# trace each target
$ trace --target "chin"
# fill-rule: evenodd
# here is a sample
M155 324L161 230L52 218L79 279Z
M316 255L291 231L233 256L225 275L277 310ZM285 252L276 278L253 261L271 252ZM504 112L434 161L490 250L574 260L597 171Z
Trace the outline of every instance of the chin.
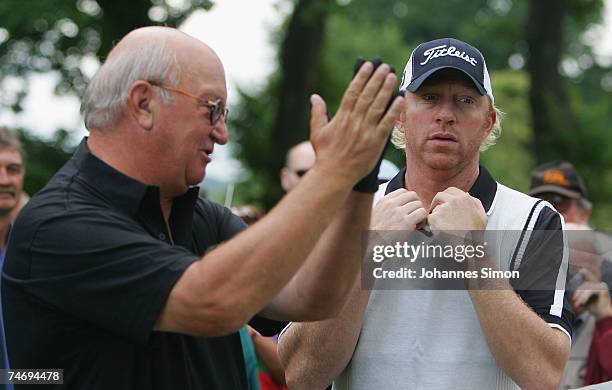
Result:
M438 170L449 170L455 168L458 164L458 160L455 156L443 154L436 154L432 156L426 156L424 159L425 162L430 168Z
M14 205L10 207L4 205L0 205L0 218L4 218L10 215L10 214L13 210L15 207L15 205Z
M203 170L199 173L188 176L187 184L190 186L197 185L201 183L204 179L206 176L206 172L207 171Z

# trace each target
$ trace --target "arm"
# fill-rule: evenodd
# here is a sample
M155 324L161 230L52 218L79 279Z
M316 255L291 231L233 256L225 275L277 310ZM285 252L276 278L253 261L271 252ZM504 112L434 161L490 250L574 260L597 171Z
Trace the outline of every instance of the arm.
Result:
M321 389L327 386L342 372L349 362L355 349L359 335L370 292L361 288L361 280L356 280L348 301L338 316L329 320L305 323L292 323L285 331L279 341L279 355L286 372L287 383L291 389ZM372 215L372 228L376 230L414 230L416 225L425 219L427 213L415 193L400 189L388 195L377 204Z
M557 328L552 328L534 309L532 303L529 307L504 279L479 279L470 286L469 293L487 343L498 364L522 389L553 389L559 383L565 363L569 355L570 344L567 335ZM450 188L436 195L432 203L432 212L428 219L432 228L438 230L456 231L461 230L482 231L486 228L487 216L479 200L456 188ZM559 262L559 267L567 267L560 262L566 249L561 245L557 249L556 258ZM552 223L546 227L558 231L562 239L560 220L557 214L551 211L559 225L555 227ZM555 291L537 292L533 295L540 299L554 295ZM489 258L475 260L479 262L485 262L483 266L494 268L493 262ZM541 225L539 218L535 228ZM544 246L538 250L547 250ZM558 268L554 276L556 281ZM530 255L526 252L525 259ZM479 270L483 265L478 265ZM528 261L524 259L523 264Z
M198 335L214 336L233 332L268 305L300 268L333 218L348 198L352 186L372 168L381 152L394 119L399 115L403 105L403 98L397 98L387 113L383 113L396 81L395 75L389 73L389 66L380 67L370 79L372 68L371 64L363 67L349 86L336 116L328 123L324 101L315 95L312 99L311 139L317 153L317 160L314 166L295 189L288 194L269 214L253 226L211 252L188 268L176 283L156 324L155 329ZM278 309L276 318L291 319L292 314ZM355 274L349 273L347 279L352 279Z
M337 314L343 306L346 297L350 291L359 272L363 250L361 244L363 232L367 230L369 224L372 200L373 195L352 191L331 222L301 268L287 285L260 314L267 317L280 319L289 317L295 321L310 321L328 318Z
M562 372L569 355L570 345L567 335L558 329L552 328L519 298L517 294L508 286L498 286L499 290L471 290L470 295L488 344L496 360L502 369L523 389L554 389L560 381Z
M355 349L360 332L364 313L367 306L370 292L362 290L359 279L355 285L345 306L337 317L322 321L302 323L294 322L285 330L279 340L278 349L280 360L285 369L285 377L289 388L297 390L314 390L323 389L330 384L344 369L348 364Z

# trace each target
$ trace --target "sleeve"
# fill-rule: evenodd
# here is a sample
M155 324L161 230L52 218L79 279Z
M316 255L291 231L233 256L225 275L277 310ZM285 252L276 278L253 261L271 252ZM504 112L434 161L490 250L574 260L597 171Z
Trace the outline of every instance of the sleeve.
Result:
M601 319L596 322L596 328L597 336L593 338L593 342L597 350L601 366L605 372L605 376L609 378L612 377L612 317L607 317Z
M134 221L121 215L78 212L49 218L38 227L33 236L31 245L15 249L21 253L16 258L29 260L27 275L21 274L22 279L17 281L27 293L46 304L56 307L63 313L140 343L146 342L173 286L188 266L199 258L183 248L168 245L165 241L155 239Z
M519 280L511 283L524 302L552 327L560 329L571 338L573 330L572 324L574 317L568 298L565 293L565 286L567 282L568 259L569 253L560 215L546 203L542 202L535 204L531 220L527 222L513 260L513 269L518 269L520 276Z
M231 212L231 210L226 207L218 206L219 219L220 223L219 226L220 242L225 241L233 237L237 234L246 229L248 226L241 218Z

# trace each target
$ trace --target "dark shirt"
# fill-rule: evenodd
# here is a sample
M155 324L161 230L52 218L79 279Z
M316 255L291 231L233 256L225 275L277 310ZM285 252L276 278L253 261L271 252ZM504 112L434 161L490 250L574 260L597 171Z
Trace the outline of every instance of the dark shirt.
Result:
M612 317L605 317L600 319L596 322L587 360L587 366L584 381L585 386L604 382L612 379Z
M247 386L239 334L211 338L197 337L174 333L154 331L153 327L174 285L188 266L199 259L207 249L233 236L245 228L245 224L227 209L197 197L197 187L175 199L169 220L174 246L170 241L160 206L159 188L145 185L120 173L90 153L84 140L71 159L38 195L32 198L16 220L8 247L3 276L2 295L9 359L12 368L60 368L64 370L64 385L56 388L79 389L243 389ZM282 328L282 324L256 317L251 324L265 334L275 334Z

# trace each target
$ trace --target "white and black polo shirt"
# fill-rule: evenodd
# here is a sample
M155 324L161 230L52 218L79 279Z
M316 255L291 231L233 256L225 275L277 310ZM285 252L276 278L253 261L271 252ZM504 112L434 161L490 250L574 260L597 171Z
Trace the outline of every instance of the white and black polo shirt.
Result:
M517 385L498 367L485 339L468 292L464 290L373 290L366 311L359 339L350 363L334 382L334 389L412 388L421 389L518 389ZM571 338L573 316L564 295L568 261L568 250L562 230L563 220L550 204L511 189L495 181L484 167L480 167L480 173L469 193L480 200L488 215L487 234L498 234L502 235L488 251L492 259L499 259L498 266L503 270L520 270L522 275L541 268L542 262L547 264L545 273L537 273L542 285L553 286L549 289L537 290L526 284L524 291L513 286L525 303L551 326L560 329ZM381 185L377 198L405 186L405 168L388 183ZM532 239L538 231L559 232L546 242Z

